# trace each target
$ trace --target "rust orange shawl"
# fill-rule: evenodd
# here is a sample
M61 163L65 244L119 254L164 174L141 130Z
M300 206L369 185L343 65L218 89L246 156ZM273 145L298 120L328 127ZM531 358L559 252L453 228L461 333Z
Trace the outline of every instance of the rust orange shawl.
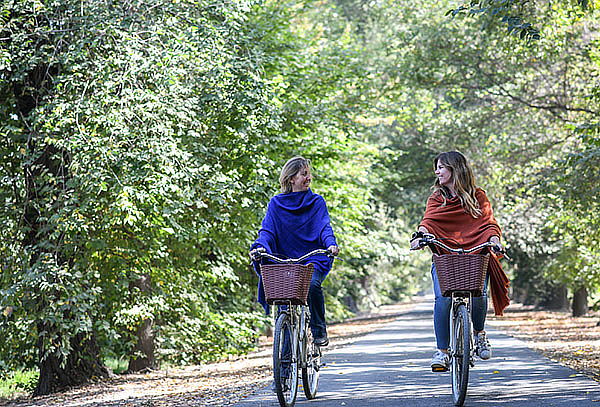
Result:
M442 195L438 192L434 192L428 199L425 214L420 224L438 238L454 239L455 243L451 240L446 243L450 246L455 246L457 242L462 248L469 248L487 242L493 236L501 237L501 230L493 215L491 205L484 191L478 188L475 193L483 215L475 219L464 210L458 198L448 199L445 206ZM496 316L501 316L510 302L508 295L509 280L503 270L498 257L492 254L489 261L488 272L490 276L490 286L492 300Z

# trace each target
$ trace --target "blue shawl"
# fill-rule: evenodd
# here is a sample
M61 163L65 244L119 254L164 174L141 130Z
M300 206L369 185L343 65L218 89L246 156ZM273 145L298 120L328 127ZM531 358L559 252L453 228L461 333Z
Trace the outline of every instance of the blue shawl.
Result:
M257 240L252 244L251 249L262 247L268 252L275 255L281 255L291 258L297 258L313 250L327 248L332 245L337 245L331 225L329 216L325 201L321 196L308 189L307 191L295 192L277 195L270 200L265 217L260 228ZM304 264L312 263L314 267L314 273L318 273L321 280L325 278L331 268L333 260L324 255L316 255L306 260ZM266 302L259 265L255 261L254 268L259 276L258 291L258 301L264 308L266 313L269 314L269 307Z

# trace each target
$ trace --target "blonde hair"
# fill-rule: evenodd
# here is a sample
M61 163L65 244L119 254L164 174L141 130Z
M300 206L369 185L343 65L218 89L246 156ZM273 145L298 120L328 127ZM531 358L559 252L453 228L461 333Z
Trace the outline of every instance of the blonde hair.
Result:
M434 166L434 171L436 170L439 162L451 171L452 184L461 204L465 211L475 218L483 215L476 197L477 187L475 183L475 178L473 172L464 155L456 151L442 152L436 156L433 162ZM445 201L451 197L450 192L446 187L440 184L439 179L437 179L431 189L439 192L442 196L444 200L443 206L447 203Z
M306 167L310 169L310 160L304 158L300 156L295 156L287 161L283 167L280 174L279 181L281 188L282 193L288 193L292 192L291 178L292 178L301 170Z

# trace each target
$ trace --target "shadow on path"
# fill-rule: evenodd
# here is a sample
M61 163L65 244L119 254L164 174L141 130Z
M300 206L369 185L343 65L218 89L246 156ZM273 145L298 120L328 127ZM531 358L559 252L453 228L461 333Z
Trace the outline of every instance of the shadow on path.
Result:
M429 362L435 346L432 323L432 302L425 302L381 329L366 336L352 345L325 353L324 359L327 364L322 370L318 398L312 401L306 400L300 388L296 405L318 407L348 406L374 406L378 407L397 406L452 406L450 376L446 373L432 373L429 368ZM477 360L475 367L471 369L469 389L465 406L600 406L600 388L596 382L565 367L551 361L531 350L523 342L491 329L488 325L487 330L493 347L494 357L488 361ZM275 394L268 389L263 389L256 394L237 404L237 407L264 407L278 406Z

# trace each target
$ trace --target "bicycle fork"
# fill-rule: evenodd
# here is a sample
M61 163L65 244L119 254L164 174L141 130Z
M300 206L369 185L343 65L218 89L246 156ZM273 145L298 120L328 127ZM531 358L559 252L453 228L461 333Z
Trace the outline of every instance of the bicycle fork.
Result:
M459 357L462 355L457 355L456 349L458 348L456 343L457 335L455 331L456 326L455 321L457 317L458 307L461 303L466 307L468 316L468 321L463 321L469 325L469 340L470 344L469 351L469 366L474 367L475 344L474 339L471 310L472 296L470 292L467 297L463 295L456 295L452 292L452 304L451 313L449 321L450 327L450 349L449 356L451 361L453 357Z

